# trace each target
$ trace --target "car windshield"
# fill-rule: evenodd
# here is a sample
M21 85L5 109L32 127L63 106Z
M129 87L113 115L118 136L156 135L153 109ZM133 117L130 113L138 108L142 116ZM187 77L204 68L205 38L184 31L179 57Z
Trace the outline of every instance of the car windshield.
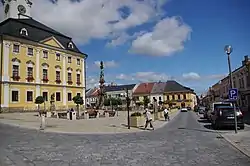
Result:
M223 103L219 104L215 104L214 106L214 110L215 109L222 106L231 106L231 103Z

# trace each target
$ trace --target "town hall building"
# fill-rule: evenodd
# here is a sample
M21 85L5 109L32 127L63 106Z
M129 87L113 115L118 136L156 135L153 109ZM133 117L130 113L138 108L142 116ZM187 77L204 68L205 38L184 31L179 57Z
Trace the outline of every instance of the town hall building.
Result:
M0 93L1 111L7 112L16 110L21 111L28 111L35 110L38 106L34 103L37 96L43 96L45 100L45 107L49 109L51 97L54 96L56 109L66 109L75 105L72 100L74 96L79 95L83 97L83 101L85 101L86 72L85 67L87 55L81 52L74 43L71 38L37 21L31 17L32 2L29 0L3 0L4 14L4 21L0 23L0 76Z

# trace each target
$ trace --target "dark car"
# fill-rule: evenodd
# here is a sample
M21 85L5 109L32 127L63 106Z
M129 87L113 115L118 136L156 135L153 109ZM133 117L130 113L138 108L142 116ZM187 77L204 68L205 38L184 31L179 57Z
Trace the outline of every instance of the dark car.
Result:
M201 114L204 114L205 112L205 107L199 107L198 111L200 115Z
M191 111L192 108L191 107L187 107L187 110L190 111Z
M212 113L211 120L211 124L214 129L218 129L222 127L234 127L235 124L234 109L232 106L223 106L216 108ZM242 112L238 109L236 111L237 124L240 129L244 129L244 123L243 116Z

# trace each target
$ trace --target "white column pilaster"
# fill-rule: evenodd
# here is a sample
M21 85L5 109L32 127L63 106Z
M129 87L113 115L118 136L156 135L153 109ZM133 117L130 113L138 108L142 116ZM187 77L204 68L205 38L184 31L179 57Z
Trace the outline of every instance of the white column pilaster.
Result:
M40 93L41 91L40 85L36 85L36 97L40 96L42 94Z
M40 84L39 83L41 82L40 75L40 50L38 49L36 49L37 53L36 51L36 83Z
M9 101L10 97L9 94L11 93L9 89L9 84L8 83L4 83L3 88L4 86L3 95L4 98L3 107L9 107Z
M86 81L85 75L85 71L86 73L85 68L85 59L82 59L82 78L81 83L82 81L82 86L85 87L85 79Z
M63 105L65 106L67 102L67 91L66 87L63 87Z
M63 66L62 70L63 78L62 82L65 87L66 85L66 55L64 55L62 56L63 60Z
M9 81L9 62L10 64L9 60L10 46L11 44L8 42L4 42L3 45L3 79L1 80L5 81Z

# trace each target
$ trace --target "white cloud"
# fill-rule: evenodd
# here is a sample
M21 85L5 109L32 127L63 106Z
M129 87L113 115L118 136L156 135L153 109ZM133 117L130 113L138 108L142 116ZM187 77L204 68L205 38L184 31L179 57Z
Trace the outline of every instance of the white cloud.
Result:
M153 20L163 13L161 9L164 4L165 4L165 0L156 1L154 0L146 0L142 1L134 0L74 0L76 1L68 0L59 0L53 3L49 0L33 0L33 6L32 13L33 17L53 28L70 36L72 36L74 40L81 44L85 43L92 39L110 39L113 35L111 34L122 34L129 29Z
M118 66L118 63L113 60L109 61L105 61L103 62L104 66L104 68L113 68ZM100 61L95 61L94 63L98 68L100 65Z
M185 73L182 75L185 80L199 80L201 78L199 74L194 72L189 72L191 73Z
M134 53L147 55L158 56L168 56L178 51L179 51L183 50L184 46L184 42L188 40L190 36L191 30L191 28L187 25L183 23L180 17L170 17L162 20L157 23L152 32L149 32L139 36L132 42L132 45L130 51Z
M116 78L120 80L133 81L147 82L148 81L166 81L170 78L165 74L164 73L148 72L135 72L137 73L128 74L130 75L123 74L117 75Z

